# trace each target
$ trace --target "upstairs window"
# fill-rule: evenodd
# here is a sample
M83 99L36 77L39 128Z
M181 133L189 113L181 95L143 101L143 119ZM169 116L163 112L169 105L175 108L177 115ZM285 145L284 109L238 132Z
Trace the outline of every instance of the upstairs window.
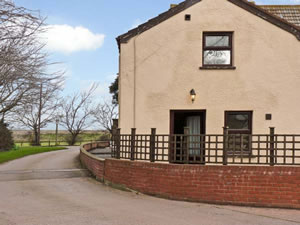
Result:
M203 35L203 67L232 67L232 37L233 33L231 32L204 32Z

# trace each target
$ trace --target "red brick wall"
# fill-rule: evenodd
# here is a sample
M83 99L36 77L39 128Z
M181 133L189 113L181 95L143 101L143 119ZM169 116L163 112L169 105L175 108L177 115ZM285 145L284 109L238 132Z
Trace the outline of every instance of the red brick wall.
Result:
M96 159L92 159L81 153L81 160L94 175L101 179L104 179L115 184L120 184L143 193L174 199L204 202L222 204L228 204L254 206L296 208L300 209L300 167L291 167L237 166L212 166L190 165L182 165L126 161L109 159L104 161L100 161Z
M96 159L92 158L85 154L84 155L81 151L80 157L81 163L97 178L97 180L103 181L104 176L104 167L105 161L100 161Z
M81 147L80 156L80 160L83 166L85 166L98 180L103 181L104 175L104 170L105 160L101 160L88 154L87 152L90 150L97 148L102 148L109 147L109 142L96 142L98 143L86 144ZM83 151L85 150L86 152Z

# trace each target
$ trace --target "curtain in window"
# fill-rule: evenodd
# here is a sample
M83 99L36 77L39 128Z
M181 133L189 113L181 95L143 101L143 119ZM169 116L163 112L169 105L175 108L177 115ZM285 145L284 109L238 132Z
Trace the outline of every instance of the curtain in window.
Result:
M190 131L190 135L193 135L189 137L189 143L190 141L189 148L189 154L192 156L196 155L200 155L200 144L201 124L201 120L200 116L189 116L191 117L187 117L187 127L189 127Z

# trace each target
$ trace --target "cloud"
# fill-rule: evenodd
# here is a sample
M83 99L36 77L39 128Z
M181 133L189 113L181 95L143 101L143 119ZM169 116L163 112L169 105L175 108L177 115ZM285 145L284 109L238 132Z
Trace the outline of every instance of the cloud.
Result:
M42 41L45 41L46 45L46 49L50 51L61 52L67 54L80 51L84 51L95 50L103 46L105 35L103 34L96 34L92 32L88 29L84 27L80 26L73 27L69 25L48 25L46 32L42 36Z

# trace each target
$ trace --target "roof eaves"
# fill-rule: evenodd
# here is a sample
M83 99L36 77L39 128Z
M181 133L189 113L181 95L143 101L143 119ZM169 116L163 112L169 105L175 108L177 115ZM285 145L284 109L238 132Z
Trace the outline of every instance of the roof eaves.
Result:
M165 12L150 20L144 23L122 35L118 36L116 39L118 43L119 49L120 51L120 43L127 43L131 38L144 32L159 24L164 21L177 14L199 2L203 0L187 0L183 2ZM259 17L279 27L294 35L300 42L300 27L293 24L275 15L270 13L266 9L261 8L257 5L246 0L227 0L230 2L238 6Z
M131 30L130 30L126 33L117 37L116 39L120 49L120 44L123 43L127 43L131 38L148 30L162 22L177 14L190 7L197 3L203 1L201 0L187 0L183 2L174 7L171 8L167 11L161 14L154 18L153 18L146 22Z

